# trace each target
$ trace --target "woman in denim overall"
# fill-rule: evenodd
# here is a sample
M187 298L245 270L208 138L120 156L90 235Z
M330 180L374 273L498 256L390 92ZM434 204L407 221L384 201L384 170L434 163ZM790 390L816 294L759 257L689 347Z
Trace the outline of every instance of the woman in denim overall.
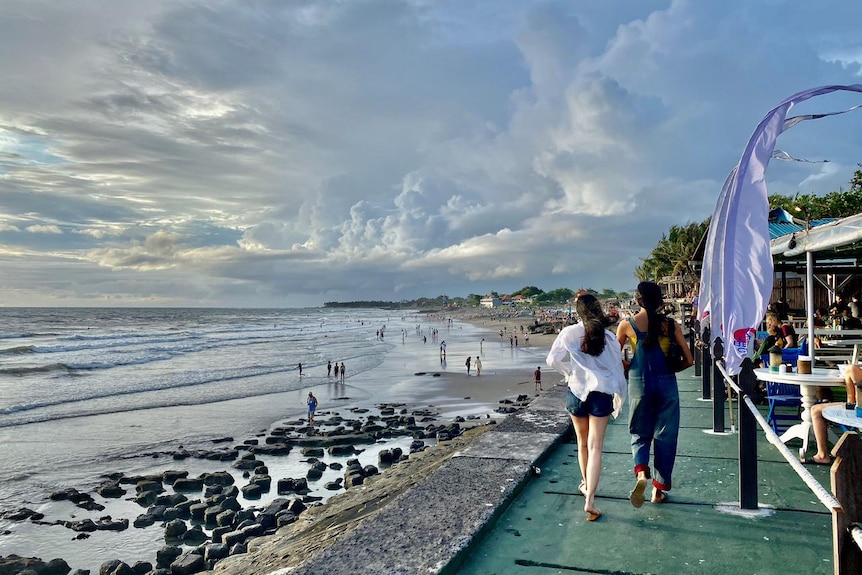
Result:
M629 368L628 394L630 403L629 422L636 485L630 494L631 504L637 508L642 507L648 479L652 479L653 488L652 503L663 503L667 497L666 492L672 488L672 474L676 456L680 417L679 396L676 375L668 366L665 354L670 344L670 334L682 346L689 366L694 362L677 323L673 334L666 333L670 322L659 310L663 304L661 288L653 282L642 282L638 285L636 299L641 309L635 316L619 326L616 336L622 347L631 341L635 350ZM654 473L650 470L650 451L653 453Z

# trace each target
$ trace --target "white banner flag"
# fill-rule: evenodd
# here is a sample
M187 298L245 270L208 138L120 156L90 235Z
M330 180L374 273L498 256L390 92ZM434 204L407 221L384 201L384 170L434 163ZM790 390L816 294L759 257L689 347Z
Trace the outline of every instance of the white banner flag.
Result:
M816 119L849 111L786 118L787 113L795 104L816 96L838 91L862 92L862 85L831 85L799 92L782 102L765 115L751 136L738 164L731 172L718 199L711 221L705 249L699 300L700 309L709 316L703 319L710 326L712 338L721 337L724 343L724 363L729 374L737 374L743 358L747 356L758 325L762 322L772 290L773 272L768 223L769 210L765 172L779 135L787 129L805 120Z

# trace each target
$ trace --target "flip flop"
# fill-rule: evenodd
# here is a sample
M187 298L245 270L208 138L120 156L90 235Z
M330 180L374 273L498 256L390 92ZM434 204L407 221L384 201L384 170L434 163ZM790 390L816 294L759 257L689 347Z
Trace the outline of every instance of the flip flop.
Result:
M586 511L587 520L591 522L596 520L600 518L603 514L600 510L596 510L592 511Z
M644 493L647 486L647 479L638 479L635 487L630 493L630 501L634 508L642 508L644 501Z
M806 458L801 461L804 464L812 464L826 466L831 466L833 462L830 458L826 461L818 461L813 457L811 458Z
M657 490L654 494L652 500L651 498L651 503L658 504L667 503L668 496L666 492L662 490Z

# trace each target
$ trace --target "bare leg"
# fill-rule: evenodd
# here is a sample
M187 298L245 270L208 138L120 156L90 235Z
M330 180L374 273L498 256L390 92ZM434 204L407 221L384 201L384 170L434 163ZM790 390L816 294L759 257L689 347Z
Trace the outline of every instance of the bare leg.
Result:
M588 417L576 417L570 414L576 434L578 447L578 461L581 473L582 481L586 489L587 479L587 468L589 457L588 445L589 427L590 421Z
M603 444L607 427L609 422L609 416L599 417L590 416L588 420L588 427L589 429L587 441L589 454L586 469L586 489L584 510L588 513L595 513L599 511L595 507L594 500L600 477L602 465L602 456Z
M827 433L828 435L827 423L822 414L823 409L828 406L840 405L837 403L830 403L828 404L816 404L811 409L811 417L817 449L817 453L813 457L814 463L828 463L831 459L829 455Z

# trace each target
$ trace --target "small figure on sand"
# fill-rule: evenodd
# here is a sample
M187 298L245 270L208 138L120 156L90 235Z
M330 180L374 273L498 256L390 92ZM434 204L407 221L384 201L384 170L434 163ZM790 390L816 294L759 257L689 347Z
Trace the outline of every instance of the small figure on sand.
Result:
M302 365L300 362L297 367L298 368L299 376L300 377L302 377Z
M441 360L445 360L446 358L446 353L447 345L445 341L446 340L442 340L440 346L440 352Z
M543 390L541 380L541 369L538 365L533 374L533 380L536 393L537 392Z
M314 396L312 392L308 392L307 403L308 423L313 426L314 422L314 417L316 409L318 402L317 398Z
M340 375L341 381L343 384L345 377L346 373L345 366L344 362L341 362L340 367Z
M482 347L483 349L484 338L482 338L480 342L480 353L484 352L483 351Z
M479 356L476 356L475 362L475 366L477 374L477 376L480 376L481 374L482 363Z
M472 358L473 357L469 356L466 359L465 364L467 372L468 377L469 376L471 371L471 364Z
M332 363L330 359L327 364L327 377L331 377L332 371Z
M334 365L334 376L337 380L339 377L339 373L340 367L339 369L339 364L336 362Z

